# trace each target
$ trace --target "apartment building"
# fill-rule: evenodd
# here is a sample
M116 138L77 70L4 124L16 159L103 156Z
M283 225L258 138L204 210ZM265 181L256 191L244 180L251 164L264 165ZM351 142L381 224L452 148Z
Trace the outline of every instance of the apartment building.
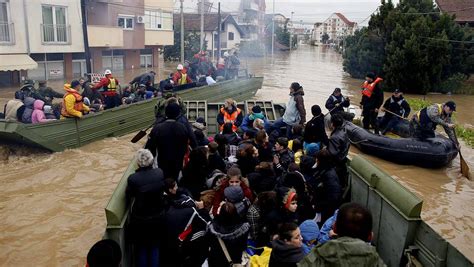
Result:
M74 74L74 62L81 57L77 55L84 51L81 22L81 12L80 1L62 0L0 0L0 86L19 84L25 78L40 79L63 79ZM81 74L78 69L76 74Z
M81 13L81 0L0 0L0 86L7 86L17 84L24 79L47 80L53 79L68 80L82 76L86 71ZM118 72L128 69L144 67L154 67L158 65L159 50L163 45L173 45L173 8L174 2L170 0L87 0L86 5L89 43L93 72L101 72L106 69L111 69Z
M87 17L89 44L93 68L93 72L101 72L106 69L110 69L115 72L143 67L158 67L160 49L165 45L171 45L174 43L173 24L173 10L174 2L171 0L90 0L87 6Z
M340 41L344 37L349 35L353 35L357 27L357 23L348 20L343 14L339 13L334 13L327 19L321 23L315 23L313 32L312 37L312 43L316 45L323 44L323 36L327 34L329 38L327 42L330 43L335 43Z

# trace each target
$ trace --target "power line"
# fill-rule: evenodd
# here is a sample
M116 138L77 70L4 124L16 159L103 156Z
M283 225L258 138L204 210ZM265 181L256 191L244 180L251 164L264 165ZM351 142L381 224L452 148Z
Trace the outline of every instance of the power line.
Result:
M474 44L474 41L462 41L458 40L444 39L428 37L418 36L419 38L426 39L442 41L447 42L459 43Z

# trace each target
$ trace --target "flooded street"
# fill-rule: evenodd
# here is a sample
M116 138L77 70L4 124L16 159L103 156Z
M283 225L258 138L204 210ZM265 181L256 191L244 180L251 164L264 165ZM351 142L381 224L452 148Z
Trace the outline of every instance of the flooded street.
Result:
M130 144L132 134L118 138L110 138L87 145L81 148L53 154L24 149L15 149L7 162L0 162L0 208L2 216L0 227L0 266L84 266L88 249L103 235L105 227L104 207L133 154L142 144ZM417 194L424 200L422 217L432 227L470 259L474 261L474 182L459 177L459 157L453 161L452 166L437 170L424 169L412 166L400 166L374 157L366 156L371 160ZM352 79L342 71L342 56L327 48L302 46L291 54L277 54L274 58L242 59L242 68L248 67L251 73L265 77L263 88L257 92L256 99L287 103L290 82L299 81L304 88L306 105L309 119L311 105L318 104L322 106L335 87L341 87L344 94L350 96L354 105L359 103L361 80ZM458 108L457 121L462 124L474 124L471 114L474 114L474 96L459 96L429 95L425 99L435 102L443 102L450 98L457 102ZM162 63L158 72L161 78L166 76L175 68L176 63ZM474 170L474 150L463 145L463 155ZM125 75L116 73L122 84L129 81L144 70L136 70ZM0 89L0 106L13 95L14 89ZM62 82L53 82L49 85L60 90ZM353 148L352 153L358 152Z

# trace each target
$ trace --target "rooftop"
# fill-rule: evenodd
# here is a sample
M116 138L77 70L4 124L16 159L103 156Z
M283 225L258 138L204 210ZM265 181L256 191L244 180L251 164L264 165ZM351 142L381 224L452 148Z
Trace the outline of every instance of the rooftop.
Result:
M436 2L441 11L442 12L457 16L455 18L455 22L474 22L474 5L473 0L436 0Z

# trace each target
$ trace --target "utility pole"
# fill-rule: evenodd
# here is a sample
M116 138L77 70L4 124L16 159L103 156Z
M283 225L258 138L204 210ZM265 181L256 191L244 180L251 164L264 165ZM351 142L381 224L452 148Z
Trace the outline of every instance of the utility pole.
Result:
M181 59L181 63L184 63L185 59L184 58L184 21L183 4L184 0L180 0L180 6L181 22L181 26L180 24L181 30L180 34L181 40Z
M272 58L274 54L274 50L275 34L275 0L273 0L273 6L272 23L272 34L271 43L272 41L271 46L271 50Z
M201 21L200 30L200 50L203 51L204 47L204 0L201 0L200 7L201 16L200 17Z
M86 65L86 73L90 74L92 72L91 63L90 51L88 39L87 20L87 9L86 0L81 0L81 10L82 22L83 38L85 55Z
M218 29L217 34L218 32L217 43L217 60L218 62L221 56L221 11L220 2L218 2Z

